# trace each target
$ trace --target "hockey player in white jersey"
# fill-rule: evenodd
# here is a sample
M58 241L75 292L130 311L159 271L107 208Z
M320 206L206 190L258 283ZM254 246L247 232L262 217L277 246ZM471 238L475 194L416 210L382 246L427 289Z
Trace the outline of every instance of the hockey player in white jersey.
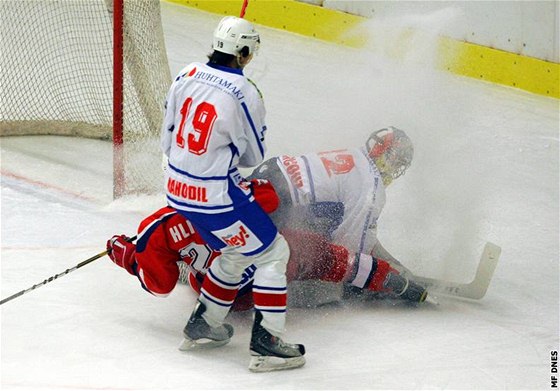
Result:
M412 161L414 150L410 138L401 130L394 127L388 127L371 133L363 147L308 154L297 157L285 156L269 159L256 169L249 178L267 178L274 186L280 198L280 208L271 215L279 229L292 228L309 230L321 233L335 244L341 245L356 255L352 273L348 277L349 285L359 290L365 290L370 285L381 260L389 261L401 274L389 273L386 281L382 282L388 290L414 302L423 302L427 294L426 289L412 281L413 275L383 248L377 237L377 222L385 203L385 189L392 181L405 173Z
M197 62L190 64L179 73L169 90L161 136L162 150L169 160L166 172L166 192L168 204L185 216L213 249L221 251L222 255L213 262L204 280L197 304L184 330L185 341L182 349L224 345L233 336L233 327L223 322L236 296L243 272L247 266L254 264L257 268L254 278L253 295L255 307L255 315L250 346L252 358L249 368L255 372L299 367L305 364L303 345L285 343L280 336L284 332L286 309L286 266L289 256L288 245L269 217L255 201L249 188L245 186L237 167L252 167L262 163L265 153L265 109L262 97L257 87L244 76L243 69L251 60L261 41L251 22L235 17L224 17L215 30L213 38L213 51L207 64Z

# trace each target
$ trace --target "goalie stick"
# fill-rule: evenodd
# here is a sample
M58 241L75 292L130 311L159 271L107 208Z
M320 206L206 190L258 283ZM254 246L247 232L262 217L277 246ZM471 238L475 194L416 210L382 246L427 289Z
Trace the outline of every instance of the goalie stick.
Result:
M459 283L424 277L414 277L414 281L425 286L429 293L439 293L439 294L478 300L484 298L494 273L501 252L501 248L495 244L487 242L482 253L474 279L469 283Z

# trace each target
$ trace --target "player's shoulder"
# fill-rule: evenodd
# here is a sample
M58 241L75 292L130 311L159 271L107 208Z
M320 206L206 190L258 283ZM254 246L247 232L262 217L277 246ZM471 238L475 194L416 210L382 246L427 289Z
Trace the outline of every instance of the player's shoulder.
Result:
M258 87L256 83L252 80L248 78L246 78L249 88L253 90L253 92L256 92L256 94L262 101L263 97L261 90Z
M350 149L354 158L356 165L360 171L364 175L370 176L374 173L374 176L378 174L378 170L376 166L374 161L369 156L364 146L359 148L354 148Z
M246 77L242 88L243 94L243 98L239 100L239 103L246 106L249 112L260 117L264 117L266 112L264 100L262 95L259 90L253 82Z
M160 221L165 218L169 218L178 215L178 212L174 209L168 206L161 208L142 220L139 226L138 232L141 232L149 226L155 222Z
M192 62L180 70L174 80L175 83L185 79L196 74L197 71L204 68L205 64L198 62Z
M161 208L152 214L153 217L156 218L160 218L166 216L174 215L178 213L175 209L169 206L166 206Z

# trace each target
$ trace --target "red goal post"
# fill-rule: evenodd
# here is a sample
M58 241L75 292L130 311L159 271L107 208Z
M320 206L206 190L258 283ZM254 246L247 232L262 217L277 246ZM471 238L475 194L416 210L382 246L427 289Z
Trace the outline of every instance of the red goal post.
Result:
M159 143L159 135L166 93L171 81L164 42L159 0L1 0L0 8L0 136L40 134L75 136L113 140L114 197L119 197L125 194L159 192L163 189Z

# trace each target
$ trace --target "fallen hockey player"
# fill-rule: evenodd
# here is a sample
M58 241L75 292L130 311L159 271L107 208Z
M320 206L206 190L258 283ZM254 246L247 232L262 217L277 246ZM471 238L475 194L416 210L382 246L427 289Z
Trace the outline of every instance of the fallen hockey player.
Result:
M370 258L388 260L404 275L412 279L412 274L384 249L377 237L377 223L385 203L385 189L394 180L404 174L412 162L414 151L412 142L405 132L394 127L387 127L371 133L364 145L360 147L317 153L310 153L299 157L287 156L279 156L268 160L255 169L248 179L261 178L269 180L274 187L280 199L279 208L270 215L279 230L293 229L317 233L330 242L343 246L352 254L359 254L352 284L360 288L365 288L376 265Z
M189 221L170 207L164 207L142 221L139 226L137 244L128 242L126 235L115 235L106 243L110 258L116 264L138 278L143 289L156 296L165 297L171 293L179 279L186 281L197 293L204 292L203 280L213 261L221 254L211 249L203 240ZM385 297L403 299L415 302L423 302L426 297L426 289L404 277L386 261L362 254L359 258L342 246L330 243L322 236L315 233L285 229L283 233L290 247L290 257L287 270L288 282L297 281L316 280L333 283L342 283L357 280L355 275L359 268L359 262L366 258L370 259L369 275L364 277L369 282L364 286L355 287L366 291L382 293ZM234 311L252 309L253 303L251 291L255 266L250 266L244 272L237 296L232 307ZM255 191L255 197L266 212L278 202L271 184L260 180L260 184L253 183L250 187L262 189ZM185 270L184 276L180 277L181 269ZM267 193L264 201L262 193Z
M457 283L413 275L381 245L377 237L377 222L385 202L385 189L397 178L404 174L411 164L414 152L412 142L405 132L394 127L388 127L373 132L362 147L318 153L310 153L299 157L285 156L270 159L259 166L248 178L264 178L270 180L281 199L279 209L270 215L281 232L289 229L317 233L329 242L343 246L352 254L358 254L358 259L353 263L354 271L347 286L353 287L360 292L366 291L371 277L378 266L375 260L380 259L387 261L400 272L400 277L393 282L404 284L410 279L436 293L472 299L481 299L487 291L501 251L500 247L488 241L484 247L474 279L467 283ZM405 288L395 290L407 297L410 292Z
M288 267L288 280L318 280L332 282L347 282L358 289L385 293L390 297L399 297L420 303L426 299L426 290L411 280L412 274L388 253L377 240L376 223L385 201L385 187L406 171L412 159L413 151L412 144L404 132L395 128L387 128L374 132L368 139L365 147L325 153L310 154L297 158L282 156L268 161L255 170L252 181L247 183L260 205L273 219L288 239L291 255ZM130 273L138 276L144 289L155 295L168 295L177 282L180 273L176 262L183 260L189 267L188 282L199 293L201 289L201 283L211 263L220 253L211 249L196 232L191 223L167 206L154 213L140 224L137 244L128 243L124 235L113 237L108 243L112 259ZM245 270L235 305L235 309L248 308L251 295L244 295L250 288L255 267L251 266ZM267 178L263 182L255 177Z

